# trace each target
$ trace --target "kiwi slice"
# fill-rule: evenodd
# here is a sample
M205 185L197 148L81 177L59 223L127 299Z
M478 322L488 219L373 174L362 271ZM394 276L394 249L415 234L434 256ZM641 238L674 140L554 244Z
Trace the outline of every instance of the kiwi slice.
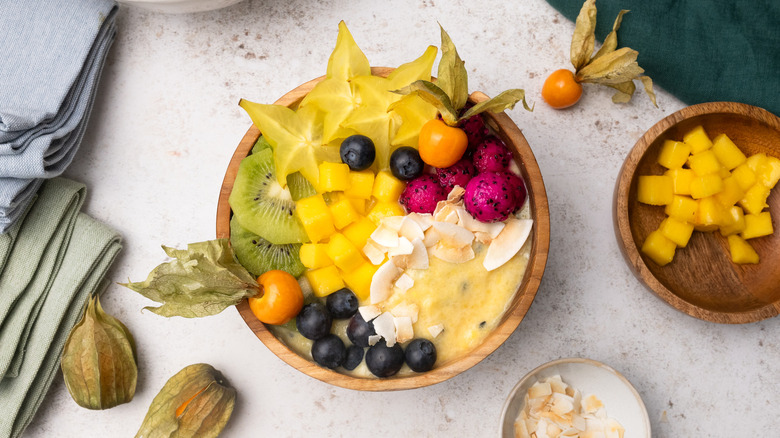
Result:
M251 152L252 154L260 152L266 149L272 149L272 147L270 143L266 140L264 136L261 135L258 139L253 147Z
M295 201L315 195L317 193L312 184L298 171L287 176L287 183L291 193L292 199Z
M278 184L275 174L273 160L273 151L269 149L264 149L245 158L241 161L230 197L229 202L235 216L242 227L268 241L276 245L305 242L309 239L302 225L294 213L296 205L288 188L283 188Z
M258 276L270 270L284 270L297 278L306 270L299 258L299 251L302 244L291 244L275 245L242 227L234 215L230 224L230 241L239 263L245 267L252 275Z

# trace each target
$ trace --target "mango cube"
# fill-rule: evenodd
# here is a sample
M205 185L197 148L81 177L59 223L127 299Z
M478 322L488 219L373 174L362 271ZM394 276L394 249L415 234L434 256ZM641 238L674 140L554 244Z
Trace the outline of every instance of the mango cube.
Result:
M655 230L647 237L642 246L641 251L657 264L663 266L667 264L673 260L674 255L676 248L676 244L664 236L659 230Z
M302 263L306 268L315 269L324 267L333 263L328 256L326 251L327 245L323 244L306 243L301 246L299 253L299 257Z
M767 157L765 162L760 171L756 175L761 184L771 189L775 186L780 178L780 159L773 157Z
M393 216L400 216L405 215L405 209L396 201L377 201L368 213L367 217L378 226L382 218Z
M332 215L335 228L340 230L358 219L359 215L348 198L342 198L328 206Z
M734 205L744 197L745 193L741 188L735 177L731 176L722 180L723 184L723 190L715 195L716 199L720 202L722 206L728 208Z
M755 173L750 168L747 163L743 163L737 167L732 171L732 175L736 180L739 184L742 190L747 190L755 184L757 180Z
M699 201L683 196L675 195L672 201L665 208L665 212L668 216L680 221L691 223L695 222L699 206Z
M737 206L731 206L726 212L726 214L720 227L720 235L727 236L740 233L745 230L745 220L744 213L741 207Z
M354 270L365 262L361 251L348 239L342 233L334 233L331 237L327 245L326 251L328 256L334 263L337 267L343 271L350 272Z
M741 236L744 240L771 235L773 232L772 220L769 212L763 212L758 214L748 214L744 216L745 222L745 229L742 231Z
M371 281L378 268L369 262L365 262L356 269L350 272L342 272L342 278L347 285L356 295L359 301L363 301L369 298Z
M692 155L688 158L688 163L690 168L697 176L701 176L711 174L718 174L722 167L715 154L712 150L708 150Z
M692 179L690 188L691 190L691 197L695 199L700 199L714 195L720 192L723 188L723 183L721 178L716 174L707 174L709 175L697 176Z
M744 197L739 201L739 205L743 207L745 211L751 214L759 214L764 208L768 206L766 202L770 192L770 189L766 187L762 184L757 182L751 188L747 190Z
M694 229L693 225L689 224L689 223L677 220L671 217L668 217L662 222L659 228L664 237L675 243L677 247L685 247L687 244L691 236Z
M306 271L304 274L311 285L315 296L320 297L324 297L340 289L344 288L344 283L338 270L334 265L331 265L317 269Z
M753 172L757 174L763 167L768 157L763 153L757 153L747 158L746 163Z
M303 226L310 240L314 243L327 239L335 230L331 213L321 194L319 194L297 201L295 211Z
M372 195L380 201L391 202L397 202L401 194L405 188L405 183L397 179L388 171L380 171L375 178L372 193Z
M374 184L374 173L370 170L366 170L364 171L349 171L349 177L350 187L344 193L347 197L351 198L367 200L372 196L372 191Z
M351 188L349 176L350 171L348 165L343 163L323 162L319 166L319 181L318 186L323 192L339 191L343 191Z
M691 147L691 153L695 154L706 150L712 148L712 143L706 132L700 124L687 133L683 137L683 141Z
M660 164L668 169L679 169L685 164L691 151L691 147L683 142L679 142L670 140L666 140L662 146L657 161Z
M364 199L356 198L347 198L352 205L356 212L360 215L365 215L366 213L366 202L368 202Z
M744 154L731 140L726 134L719 134L713 141L712 150L718 160L727 170L731 170L744 163L747 158Z
M731 258L734 263L741 264L755 264L759 263L759 256L749 243L736 235L731 235L727 236Z
M343 229L342 232L346 238L352 242L357 248L362 250L371 234L373 233L377 226L374 222L366 217L361 217L360 219Z
M690 184L695 175L692 170L684 168L669 169L663 174L671 177L673 181L673 190L675 195L690 195Z
M664 205L668 204L672 201L674 194L673 185L673 181L670 176L662 175L649 175L647 176L639 176L638 181L638 185L637 198L639 202L651 205Z
M699 200L699 208L694 223L695 229L701 231L707 231L707 232L716 230L726 217L726 211L714 197L706 197Z

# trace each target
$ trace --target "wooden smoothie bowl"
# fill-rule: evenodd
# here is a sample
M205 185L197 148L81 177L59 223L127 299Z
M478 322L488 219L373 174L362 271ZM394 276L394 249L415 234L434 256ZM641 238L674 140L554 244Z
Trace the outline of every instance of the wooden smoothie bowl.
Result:
M300 371L323 382L350 389L372 391L399 390L423 387L444 381L472 367L498 348L514 331L527 312L536 294L545 268L549 247L550 220L547 197L540 170L531 149L521 131L506 114L486 114L487 121L512 150L515 158L520 165L527 188L534 224L531 236L533 240L529 262L519 289L497 328L485 340L481 345L459 358L436 366L433 370L419 374L379 379L354 377L324 368L300 356L275 337L270 330L253 315L246 299L237 305L238 311L251 330L277 356ZM260 135L258 128L252 125L239 144L228 166L218 201L216 228L218 238L229 238L231 211L228 201L240 162L247 156ZM274 103L295 108L304 97L323 77L304 83L282 97ZM376 67L371 69L374 75L386 76L394 69ZM475 92L469 98L476 103L488 98L483 93Z
M668 139L681 140L684 133L701 124L711 138L724 132L747 156L761 152L780 158L780 118L763 109L744 104L729 102L712 102L687 107L659 121L640 138L627 157L619 174L614 194L614 222L617 241L628 264L638 279L659 297L675 308L691 316L711 322L735 324L755 322L778 315L780 308L780 236L777 219L780 215L780 195L777 188L771 190L767 203L775 224L775 234L748 241L760 256L760 263L739 265L731 262L727 240L718 232L706 233L694 232L686 248L677 249L673 262L660 267L639 250L650 232L656 229L665 216L663 208L642 204L637 201L637 183L639 175L660 175L665 170L656 161L663 142Z

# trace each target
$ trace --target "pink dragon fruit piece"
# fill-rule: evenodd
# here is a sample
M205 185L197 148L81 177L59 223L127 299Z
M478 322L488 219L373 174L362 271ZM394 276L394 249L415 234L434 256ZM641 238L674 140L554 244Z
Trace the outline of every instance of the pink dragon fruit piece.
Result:
M465 188L469 180L474 177L477 173L475 166L468 159L462 159L451 166L446 168L437 168L436 173L439 183L444 189L447 194L457 185Z
M489 134L489 130L481 115L478 114L459 122L459 127L467 134L469 147L471 150L481 143Z
M476 168L480 173L485 172L501 172L508 169L512 156L511 152L497 136L490 135L478 146L473 156L473 161Z
M465 188L464 201L465 208L473 217L482 222L496 222L506 220L517 208L516 190L504 174L495 172L484 172L471 179Z
M428 213L433 213L438 202L446 199L447 194L434 175L425 174L409 182L400 197L400 203L406 208L407 212Z
M516 206L512 213L513 213L522 207L525 203L527 196L527 190L524 182L522 178L511 172L506 171L501 173L506 180L510 187L513 187L515 192Z

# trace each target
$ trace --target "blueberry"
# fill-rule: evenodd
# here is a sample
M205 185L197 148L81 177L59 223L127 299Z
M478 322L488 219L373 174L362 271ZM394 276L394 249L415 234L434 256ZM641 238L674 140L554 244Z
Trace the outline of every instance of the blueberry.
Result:
M388 347L383 339L373 346L369 348L365 356L366 364L371 372L378 377L389 377L397 373L404 363L404 352L401 346L396 342L392 347Z
M324 367L333 369L343 364L347 356L347 350L342 340L337 335L329 334L313 342L311 351L314 361L318 364Z
M347 327L347 335L352 343L360 347L368 347L369 345L368 340L369 336L377 334L376 333L372 322L366 322L358 311L351 319Z
M332 322L332 318L324 305L318 302L315 302L304 306L296 318L296 325L299 332L305 337L312 340L316 340L325 337L330 331Z
M413 340L406 346L405 357L407 365L415 372L423 372L431 370L437 358L436 348L433 343L426 339L419 338Z
M340 155L342 162L348 165L351 170L356 171L364 170L370 167L374 162L376 155L376 150L373 141L369 138L360 134L350 136L343 140L340 147Z
M390 160L390 168L393 175L400 180L405 181L409 181L421 175L424 169L424 163L420 156L419 152L415 148L407 146L397 148L391 155Z
M354 315L358 309L358 300L355 294L348 288L343 288L328 295L326 299L326 306L332 317L336 319L345 319Z
M342 365L345 369L349 370L353 370L362 362L364 354L364 348L353 345L347 349L346 354L346 359Z

